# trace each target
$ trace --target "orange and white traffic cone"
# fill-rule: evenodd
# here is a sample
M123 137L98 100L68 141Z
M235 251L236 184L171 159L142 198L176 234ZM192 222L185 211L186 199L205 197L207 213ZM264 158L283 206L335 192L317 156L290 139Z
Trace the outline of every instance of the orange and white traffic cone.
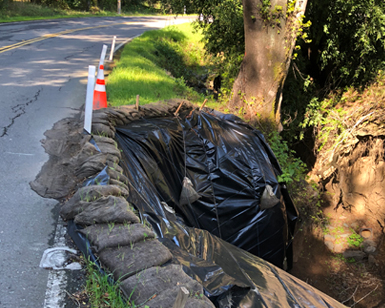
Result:
M93 110L95 110L103 108L107 108L107 100L105 84L104 75L104 66L100 65L97 76L97 78L94 91L93 106Z

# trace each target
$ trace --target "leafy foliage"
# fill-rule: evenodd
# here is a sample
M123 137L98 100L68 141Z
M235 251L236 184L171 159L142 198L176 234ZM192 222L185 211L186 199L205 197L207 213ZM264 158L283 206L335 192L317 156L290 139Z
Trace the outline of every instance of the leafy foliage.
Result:
M212 0L208 1L202 0L195 0L187 3L177 0L163 0L161 2L165 11L169 12L172 7L172 13L183 13L185 3L187 13L195 13L202 14L203 21L195 23L196 28L201 29L203 36L203 40L207 53L217 57L212 59L214 64L217 68L216 73L222 75L222 88L230 90L237 74L238 74L244 53L244 37L243 14L242 0Z
M294 151L290 150L287 142L283 140L281 136L276 131L272 131L267 137L268 142L276 157L281 167L283 173L278 178L279 182L284 182L288 184L301 181L305 176L306 171L306 167L304 163L299 159L294 156Z
M354 233L350 235L347 241L349 245L349 246L354 247L360 247L362 243L364 240L360 235L354 232Z
M347 85L362 85L371 80L376 76L377 72L385 63L385 2L381 0L321 0L319 1L310 1L307 13L307 18L312 21L313 26L310 29L309 35L313 42L307 46L312 51L311 60L316 62L317 66L321 73L324 82L328 82L334 87L338 86L343 87Z

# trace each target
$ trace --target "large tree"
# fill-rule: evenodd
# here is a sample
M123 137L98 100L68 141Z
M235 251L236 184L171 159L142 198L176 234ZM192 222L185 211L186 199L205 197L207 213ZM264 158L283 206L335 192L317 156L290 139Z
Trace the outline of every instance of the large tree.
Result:
M235 63L241 47L242 51L245 55L233 87L229 106L245 113L246 117L253 118L257 117L279 122L280 104L283 86L290 63L296 39L302 24L302 18L308 0L193 0L189 1L165 0L163 2L173 8L173 12L181 12L186 4L188 12L202 13L209 23L201 25L204 29L208 50L213 53L222 53L221 55L228 58L234 56ZM243 33L239 33L239 28L243 29Z
M284 0L243 0L243 12L245 43L245 54L240 71L233 87L233 93L230 106L243 108L249 116L253 117L257 116L265 120L280 122L280 107L283 87L289 67L296 39L302 23L302 17L305 11L307 0L290 1Z

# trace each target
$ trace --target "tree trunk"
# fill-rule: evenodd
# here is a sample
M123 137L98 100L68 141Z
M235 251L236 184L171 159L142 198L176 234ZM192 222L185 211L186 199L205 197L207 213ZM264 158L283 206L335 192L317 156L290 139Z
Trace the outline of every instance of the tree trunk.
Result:
M297 0L295 11L287 16L287 0L271 0L271 5L263 8L262 1L258 0L243 0L243 5L245 40L245 56L239 73L233 87L233 94L230 103L230 107L241 109L244 114L250 119L257 117L262 120L272 122L276 121L278 125L280 121L280 102L282 99L282 90L289 66L297 34L300 24L299 20L305 11L307 0Z

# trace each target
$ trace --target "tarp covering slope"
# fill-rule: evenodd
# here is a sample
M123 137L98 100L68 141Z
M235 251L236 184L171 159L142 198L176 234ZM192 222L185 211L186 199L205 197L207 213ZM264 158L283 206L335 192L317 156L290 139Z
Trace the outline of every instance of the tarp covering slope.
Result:
M130 181L130 194L129 201L137 207L142 217L151 223L159 238L173 253L175 262L182 264L187 273L202 283L207 294L218 307L345 307L332 299L274 266L284 267L292 262L291 241L297 217L297 212L284 186L278 183L277 178L281 171L276 158L260 133L234 116L211 112L194 111L189 114L182 114L178 117L142 119L117 129L116 139L123 153L121 165Z

